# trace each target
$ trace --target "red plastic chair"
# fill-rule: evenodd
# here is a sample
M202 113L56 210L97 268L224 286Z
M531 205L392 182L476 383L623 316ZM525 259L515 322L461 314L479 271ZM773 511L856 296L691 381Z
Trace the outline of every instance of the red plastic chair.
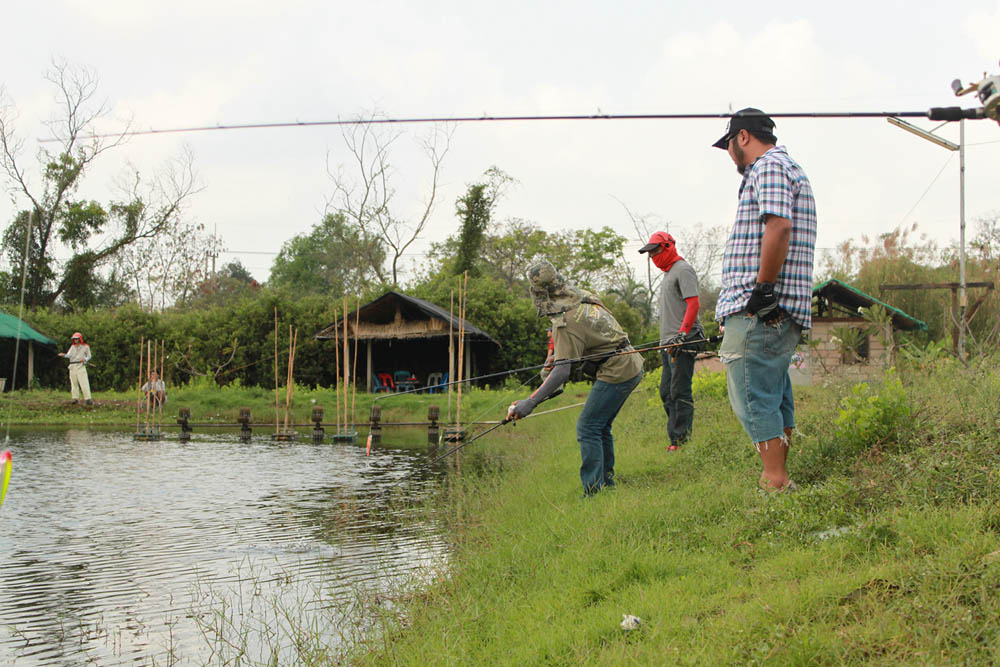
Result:
M390 373L378 373L377 376L380 383L384 387L389 391L396 392L396 386L392 376Z

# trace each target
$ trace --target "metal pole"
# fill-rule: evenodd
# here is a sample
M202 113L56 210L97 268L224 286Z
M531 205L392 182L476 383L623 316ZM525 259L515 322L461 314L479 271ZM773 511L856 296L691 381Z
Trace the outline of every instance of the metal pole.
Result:
M960 164L960 284L959 307L959 337L958 342L960 359L965 362L966 356L965 342L966 334L966 312L968 304L966 290L966 264L965 231L966 227L965 214L965 144L964 119L960 119L960 140L959 144Z

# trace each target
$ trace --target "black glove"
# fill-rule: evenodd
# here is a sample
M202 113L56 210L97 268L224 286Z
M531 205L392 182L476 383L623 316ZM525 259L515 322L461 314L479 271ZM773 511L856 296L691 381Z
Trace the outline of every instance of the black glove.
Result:
M756 314L761 321L769 322L780 317L780 310L778 305L776 296L773 291L773 283L760 283L756 283L746 308L747 313L751 315Z
M679 332L667 339L666 344L675 346L667 348L667 352L671 357L675 357L679 352L687 352L695 355L701 347L700 342L692 342L702 340L703 336L695 330L693 330L685 334Z

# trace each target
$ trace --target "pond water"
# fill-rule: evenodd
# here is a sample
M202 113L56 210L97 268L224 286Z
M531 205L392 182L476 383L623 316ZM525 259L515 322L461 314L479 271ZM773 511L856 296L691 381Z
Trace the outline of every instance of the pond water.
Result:
M179 443L174 432L161 442L134 442L131 433L67 429L16 431L0 448L13 451L13 476L0 516L0 664L192 664L273 661L283 665L298 662L293 645L333 655L350 642L378 637L378 617L372 607L391 607L392 594L440 572L448 559L444 530L431 512L404 501L431 493L444 468L429 469L427 445L396 448L382 444L366 458L363 444L272 443L263 433L245 445L233 434L196 433L191 443ZM392 495L382 491L403 480Z

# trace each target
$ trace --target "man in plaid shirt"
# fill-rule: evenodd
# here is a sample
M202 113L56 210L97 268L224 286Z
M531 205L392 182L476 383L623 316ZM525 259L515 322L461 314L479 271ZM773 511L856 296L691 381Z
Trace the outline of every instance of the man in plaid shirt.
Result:
M758 451L763 465L760 488L770 491L795 490L786 468L789 438L794 428L794 402L788 367L803 330L811 327L811 293L817 222L812 188L802 168L789 157L784 147L776 145L773 120L758 109L748 108L735 112L725 134L713 146L727 150L742 177L737 214L723 257L722 288L715 313L725 330L719 358L726 364L728 391L732 407Z

